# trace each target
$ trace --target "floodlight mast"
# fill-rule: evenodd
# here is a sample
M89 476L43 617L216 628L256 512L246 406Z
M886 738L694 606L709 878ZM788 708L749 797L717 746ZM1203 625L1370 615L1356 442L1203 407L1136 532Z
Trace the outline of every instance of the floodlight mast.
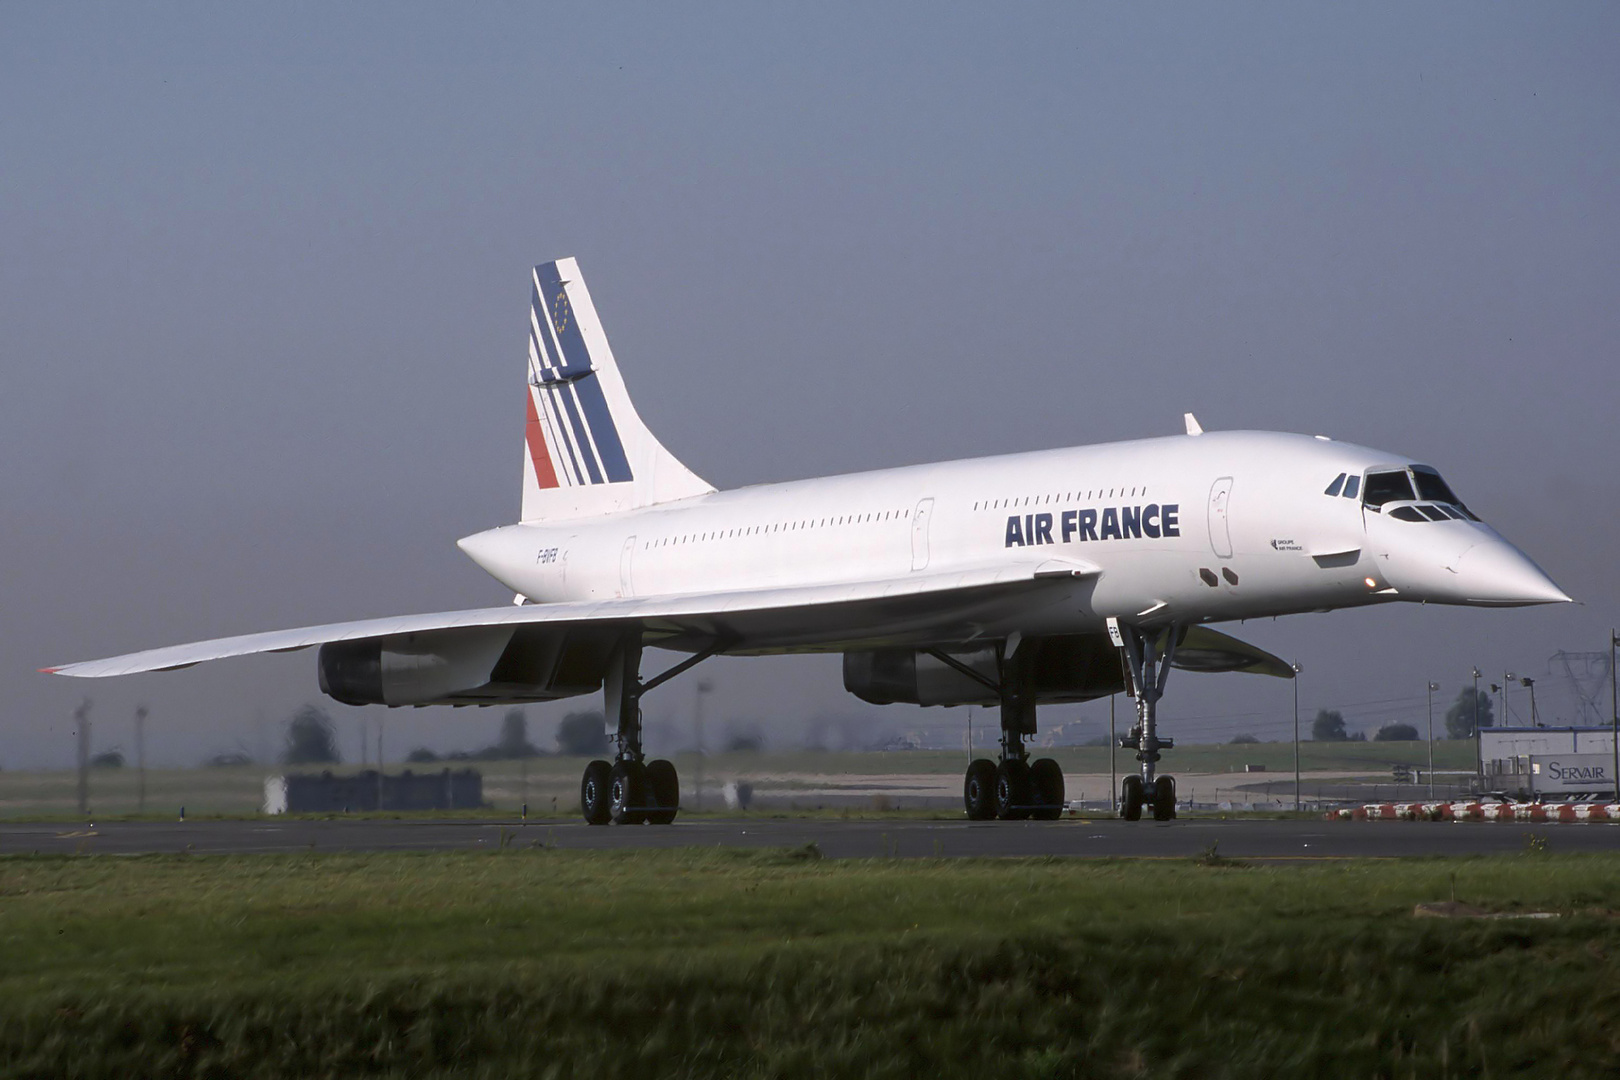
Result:
M1293 680L1294 700L1294 734L1295 808L1296 814L1302 810L1301 798L1300 738L1299 717L1299 682L1298 677L1302 670L1302 666L1297 660L1290 665L1295 675Z
M1110 790L1114 813L1118 813L1118 797L1119 785L1117 776L1116 755L1117 741L1116 718L1116 706L1117 694L1110 694L1110 731L1109 736Z
M1434 784L1433 780L1434 768L1433 694L1439 688L1438 684L1430 680L1427 684L1428 734L1428 793L1430 802L1434 801Z
M1476 774L1477 792L1483 792L1483 779L1482 738L1480 731L1479 689L1479 681L1483 673L1474 665L1471 669L1473 684L1473 727L1476 744Z
M1611 627L1611 722L1612 746L1614 758L1614 771L1612 775L1616 786L1615 799L1620 802L1620 696L1617 691L1615 663L1617 646L1620 646L1620 633Z

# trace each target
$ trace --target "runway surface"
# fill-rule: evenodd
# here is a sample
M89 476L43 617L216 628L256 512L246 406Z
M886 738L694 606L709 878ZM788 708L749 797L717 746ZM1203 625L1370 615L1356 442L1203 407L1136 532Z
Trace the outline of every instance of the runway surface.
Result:
M1051 856L1089 858L1189 858L1216 850L1224 857L1284 861L1332 858L1445 856L1519 853L1543 844L1551 852L1620 851L1620 824L1423 823L1189 819L1166 823L1128 823L1111 819L1072 819L1045 823L728 818L684 821L670 826L590 827L574 819L549 821L341 820L202 820L187 822L110 822L90 826L32 823L0 824L0 854L48 853L131 854L172 852L227 853L441 850L488 850L502 845L607 850L690 847L795 848L814 843L825 856L834 858Z

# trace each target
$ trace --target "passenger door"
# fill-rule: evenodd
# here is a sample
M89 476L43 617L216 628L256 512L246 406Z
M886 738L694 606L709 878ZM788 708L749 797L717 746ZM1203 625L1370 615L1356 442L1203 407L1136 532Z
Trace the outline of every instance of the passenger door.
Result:
M927 568L930 558L929 528L934 504L934 498L923 498L915 508L912 519L912 571L919 571Z
M1210 493L1208 511L1208 523L1211 547L1215 555L1223 559L1232 557L1232 550L1229 521L1230 501L1233 477L1222 477L1215 481Z
M631 535L626 540L622 549L620 565L620 585L619 596L626 598L634 596L632 565L637 536Z

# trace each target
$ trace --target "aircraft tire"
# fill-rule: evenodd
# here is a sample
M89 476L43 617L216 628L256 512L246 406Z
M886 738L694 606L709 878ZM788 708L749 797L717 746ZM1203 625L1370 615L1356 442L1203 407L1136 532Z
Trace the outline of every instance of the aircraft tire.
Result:
M581 783L581 805L585 822L590 825L606 825L611 819L608 793L612 766L604 760L593 760L585 768Z
M644 824L648 818L645 808L647 786L645 766L637 761L621 761L612 766L609 784L610 817L614 824L621 825Z
M1154 796L1152 802L1153 817L1155 821L1172 821L1176 815L1176 787L1174 777L1166 775L1157 778L1154 787Z
M1011 759L1002 761L997 767L995 793L996 815L1000 820L1020 820L1029 817L1032 788L1029 765L1022 760Z
M1055 760L1048 758L1034 760L1030 767L1032 786L1038 808L1030 815L1037 820L1056 820L1061 817L1065 796L1065 785L1062 769Z
M679 783L677 771L673 763L664 759L656 759L647 763L645 771L646 788L651 797L651 802L658 808L645 814L648 824L665 825L672 823L679 809Z
M996 816L996 804L995 795L997 783L996 766L992 761L980 758L972 761L967 769L964 782L964 800L966 815L970 820L990 820Z
M1130 822L1140 820L1144 802L1144 785L1140 775L1129 775L1124 778L1121 789L1120 817Z

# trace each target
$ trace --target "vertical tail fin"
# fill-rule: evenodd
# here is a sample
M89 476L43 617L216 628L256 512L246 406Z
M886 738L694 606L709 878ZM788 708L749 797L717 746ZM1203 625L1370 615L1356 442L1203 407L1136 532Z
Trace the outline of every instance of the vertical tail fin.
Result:
M570 257L538 266L533 270L528 355L526 449L521 520L526 522L603 514L704 494L715 490L676 459L645 426L631 402L576 261Z

